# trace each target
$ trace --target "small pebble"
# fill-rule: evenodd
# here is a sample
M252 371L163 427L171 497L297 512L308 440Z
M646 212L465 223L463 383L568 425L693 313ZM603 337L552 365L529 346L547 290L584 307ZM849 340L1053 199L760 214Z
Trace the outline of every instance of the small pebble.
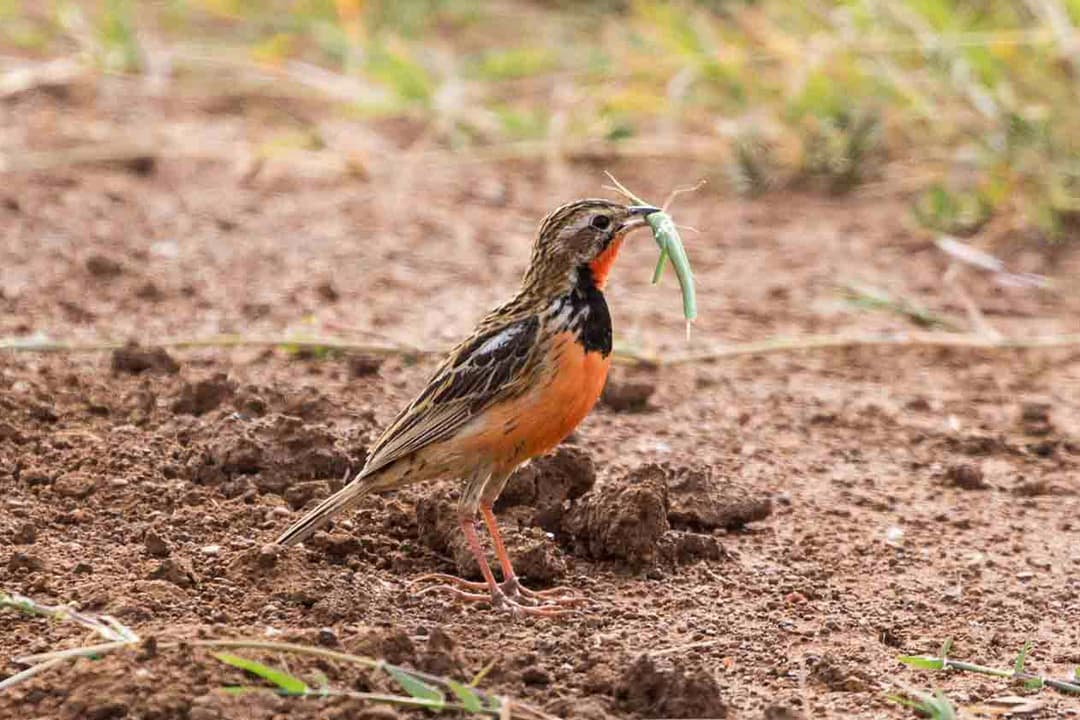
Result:
M199 551L205 555L212 556L219 555L221 551L221 546L214 544L201 547Z

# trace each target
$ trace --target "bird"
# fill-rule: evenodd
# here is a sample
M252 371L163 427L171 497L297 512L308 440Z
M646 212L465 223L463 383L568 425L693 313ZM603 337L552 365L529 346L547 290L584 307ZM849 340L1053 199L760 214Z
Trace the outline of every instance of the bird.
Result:
M566 614L585 600L568 588L528 589L519 582L499 531L492 506L515 469L530 459L551 451L576 428L597 402L606 381L612 354L612 322L604 291L610 270L629 232L647 226L646 217L660 210L650 205L628 205L592 197L563 204L541 220L533 242L530 260L515 296L486 314L469 337L455 346L435 370L424 388L405 406L371 446L364 466L347 484L313 508L278 537L277 545L297 545L335 516L357 505L363 498L425 480L453 478L462 484L457 510L459 525L484 580L478 583L434 572L417 579L439 583L424 589L444 589L461 601L480 602L517 614L547 616ZM478 514L488 529L503 580L498 583L489 565L477 529Z

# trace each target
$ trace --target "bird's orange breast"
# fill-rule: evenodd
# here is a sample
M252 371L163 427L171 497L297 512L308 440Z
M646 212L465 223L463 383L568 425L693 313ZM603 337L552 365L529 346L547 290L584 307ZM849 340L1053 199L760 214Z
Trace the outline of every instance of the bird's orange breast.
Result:
M597 352L587 352L571 332L564 332L555 337L534 389L519 397L491 408L480 418L481 424L467 442L468 450L486 455L498 469L510 470L525 460L550 451L570 434L595 405L604 387L611 359Z

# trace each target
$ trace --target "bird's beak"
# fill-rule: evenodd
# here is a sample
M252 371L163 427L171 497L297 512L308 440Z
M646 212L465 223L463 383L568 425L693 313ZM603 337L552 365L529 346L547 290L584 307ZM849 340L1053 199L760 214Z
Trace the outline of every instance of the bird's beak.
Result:
M647 225L646 218L650 215L657 212L661 212L661 209L650 205L632 205L626 207L627 217L621 225L621 229L629 230Z

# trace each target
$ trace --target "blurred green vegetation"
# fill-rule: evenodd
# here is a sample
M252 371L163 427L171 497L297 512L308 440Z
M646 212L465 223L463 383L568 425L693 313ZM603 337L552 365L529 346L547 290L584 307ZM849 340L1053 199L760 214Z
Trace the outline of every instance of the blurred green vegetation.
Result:
M17 54L44 57L77 52L105 72L145 72L148 47L167 47L181 67L186 53L255 64L270 70L313 65L364 90L339 100L366 115L406 115L429 121L437 139L463 153L476 146L558 137L558 141L648 142L655 137L677 146L682 138L714 140L728 159L724 169L736 190L753 194L793 184L844 194L868 183L899 181L912 193L912 216L930 229L969 236L999 216L1041 239L1058 241L1080 231L1080 0L845 0L825 2L786 0L587 1L355 0L0 0L0 44Z

